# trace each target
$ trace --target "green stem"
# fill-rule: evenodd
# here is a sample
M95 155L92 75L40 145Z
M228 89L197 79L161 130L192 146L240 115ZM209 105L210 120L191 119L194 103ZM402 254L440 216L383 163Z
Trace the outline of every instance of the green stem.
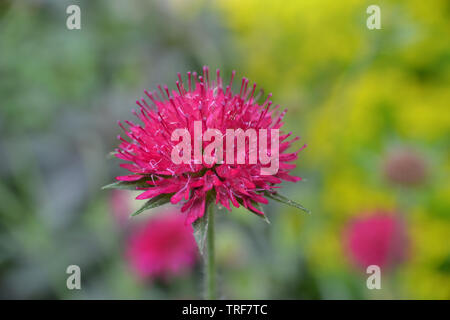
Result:
M205 270L206 274L206 299L212 300L216 299L216 274L215 257L214 220L215 215L214 212L214 206L215 205L211 204L208 209L208 219L207 242L207 250L205 262L206 262L206 266Z

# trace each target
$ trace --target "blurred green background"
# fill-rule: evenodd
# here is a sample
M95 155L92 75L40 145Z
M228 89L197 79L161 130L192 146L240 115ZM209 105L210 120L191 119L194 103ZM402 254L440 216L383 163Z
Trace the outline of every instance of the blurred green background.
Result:
M204 1L36 0L2 1L0 8L0 298L125 299L201 298L201 263L186 274L163 281L139 281L130 269L124 254L128 227L117 223L112 213L110 192L99 188L125 172L107 154L117 145L118 119L130 119L135 100L161 82L175 88L176 72L199 71L204 64L219 69L228 80L233 69L273 94L274 102L289 109L286 119L286 130L295 132L308 147L301 153L295 173L305 178L301 183L285 183L284 193L312 210L312 215L300 214L295 210L272 203L265 209L272 223L268 225L244 211L219 212L217 231L220 296L224 298L353 299L450 299L450 186L449 182L450 110L450 2L446 0L362 1L351 0L285 1L241 0ZM382 277L382 290L367 290L365 272L351 266L342 242L343 230L350 219L373 209L399 211L405 220L411 243L408 259L393 272ZM385 166L390 154L406 149L411 150L425 163L425 177L415 186L388 182ZM72 264L80 265L82 272L82 290L66 289L66 267ZM72 3L81 7L81 30L68 30L66 9ZM381 7L381 30L368 30L366 9L372 3Z

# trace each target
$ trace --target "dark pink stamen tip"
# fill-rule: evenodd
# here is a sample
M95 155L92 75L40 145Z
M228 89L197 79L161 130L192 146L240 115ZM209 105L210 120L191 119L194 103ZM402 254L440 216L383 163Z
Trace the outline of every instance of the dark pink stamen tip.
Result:
M241 87L239 95L241 97L243 92L245 92L246 86L246 84L248 80L244 77L243 79L242 77Z
M203 69L204 77L209 87L209 68L208 66L204 66Z
M161 94L161 96L164 100L164 93L162 89L161 85L159 85L157 86Z
M253 85L253 86L250 97L253 97L257 86L255 82Z
M191 72L187 72L188 78L188 86L190 92L191 90Z
M232 72L230 81L229 86L231 87L235 76L236 72L234 69Z

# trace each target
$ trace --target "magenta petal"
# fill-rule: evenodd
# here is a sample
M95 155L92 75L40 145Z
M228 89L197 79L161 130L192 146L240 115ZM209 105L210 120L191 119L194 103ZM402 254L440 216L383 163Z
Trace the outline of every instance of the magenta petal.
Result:
M205 205L206 197L204 196L196 199L191 207L187 213L186 224L191 224L197 220L199 218L203 217L205 210Z
M144 176L138 175L129 175L127 176L120 176L116 177L117 180L122 181L135 181L139 180Z

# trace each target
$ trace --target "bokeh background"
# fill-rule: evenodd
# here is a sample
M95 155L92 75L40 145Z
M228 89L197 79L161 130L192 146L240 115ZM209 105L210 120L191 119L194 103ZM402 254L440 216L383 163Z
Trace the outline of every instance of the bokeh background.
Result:
M354 0L282 1L244 0L199 1L43 0L2 0L0 10L0 299L127 299L202 298L202 267L197 255L178 271L137 273L130 250L144 226L167 213L145 213L138 219L128 219L128 215L138 204L127 191L117 193L99 189L124 172L108 154L117 145L118 119L131 119L135 99L161 82L175 89L176 72L199 71L204 64L221 70L226 79L235 68L239 76L246 76L273 95L274 102L288 109L285 128L296 132L308 146L300 155L295 172L305 180L284 185L284 193L312 210L311 216L273 202L264 209L272 222L270 226L241 209L218 213L217 232L220 297L225 298L268 299L450 299L450 186L449 182L450 110L450 2L446 0L358 1ZM401 259L393 259L389 268L382 268L382 290L367 290L365 269L354 263L371 248L387 258L400 252ZM348 243L353 223L381 213L401 223L401 241L396 228L376 227L357 233L355 242L362 244L355 255ZM75 263L82 269L81 290L66 289L66 267ZM71 4L80 5L82 30L66 29L66 7ZM374 3L380 6L382 30L367 30L367 6ZM152 242L152 232L144 234L140 240ZM153 249L144 245L137 252Z

